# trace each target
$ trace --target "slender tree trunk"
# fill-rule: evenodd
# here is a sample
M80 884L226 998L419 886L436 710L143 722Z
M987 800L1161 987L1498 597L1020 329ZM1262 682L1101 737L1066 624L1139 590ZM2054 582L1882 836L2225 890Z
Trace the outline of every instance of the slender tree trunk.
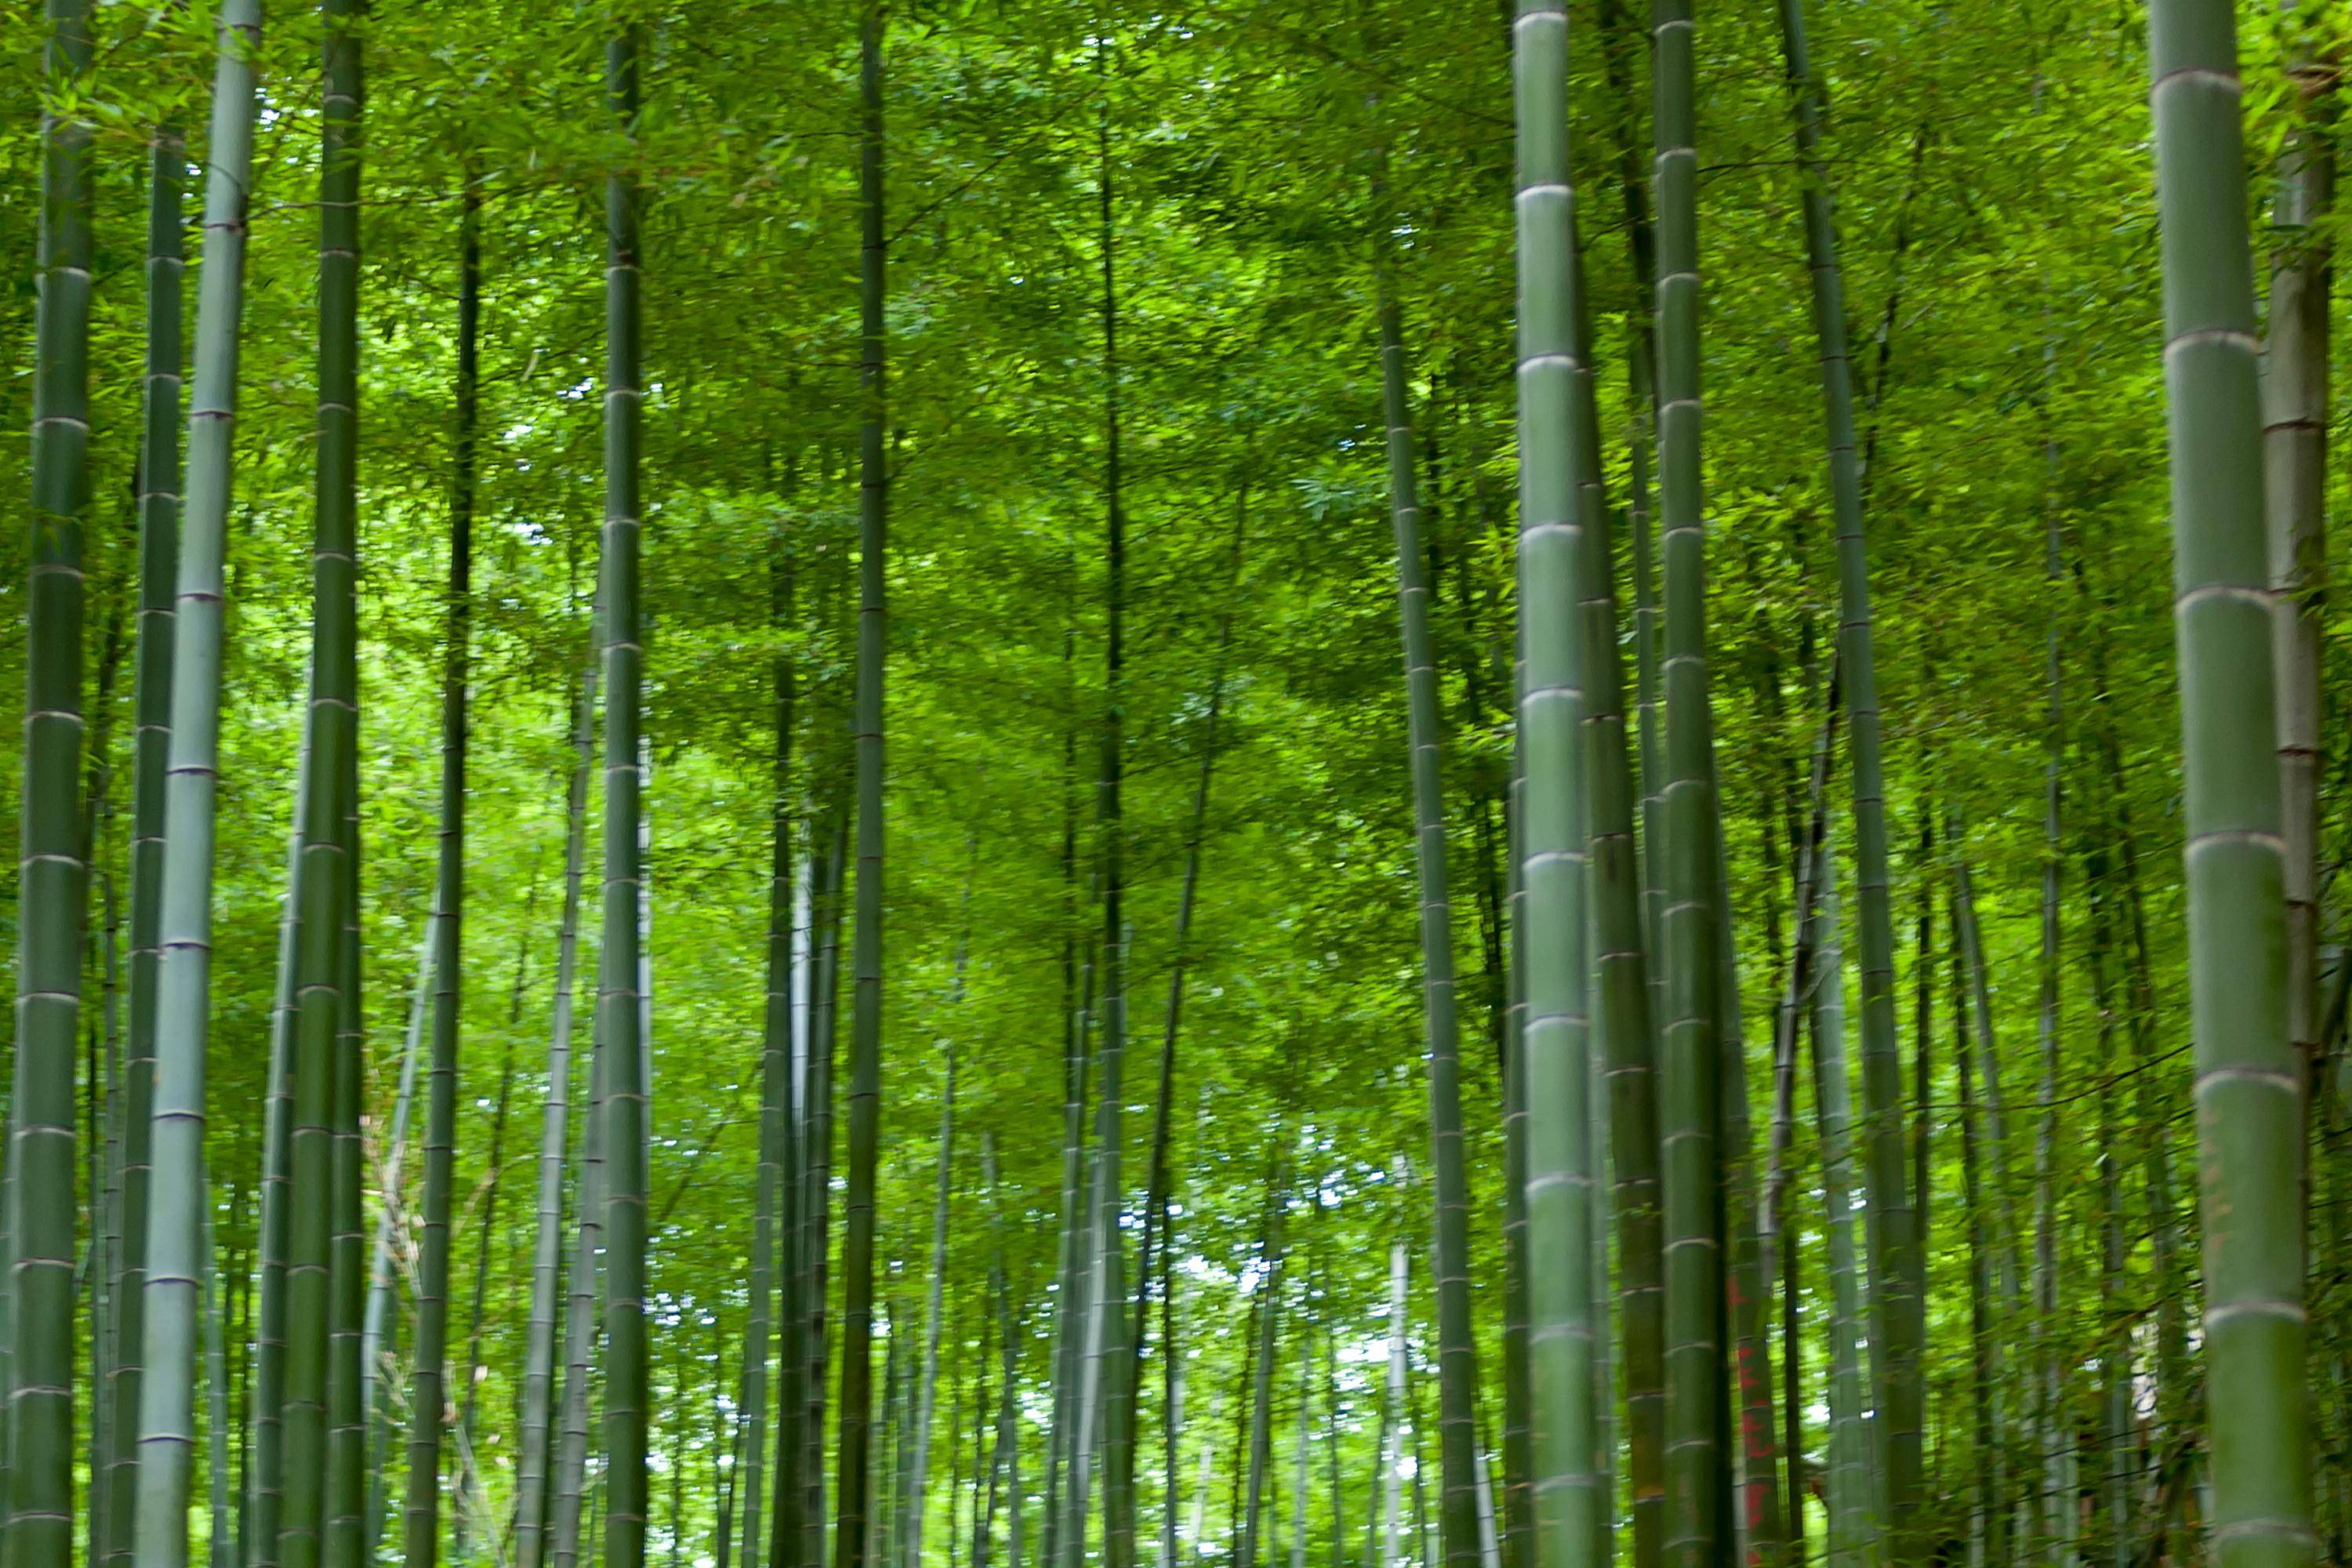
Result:
M988 1286L999 1339L1001 1378L992 1448L986 1468L985 1499L975 1526L972 1552L972 1568L992 1568L1001 1484L1011 1471L1011 1484L1006 1487L1013 1540L1017 1543L1023 1502L1017 1479L1019 1345L1003 1261L1003 1199L992 1133L982 1132L982 1176L990 1208L991 1252Z
M793 545L781 525L771 541L770 609L779 645L771 671L775 723L772 759L766 994L761 1062L761 1100L755 1220L740 1401L745 1434L738 1489L743 1490L741 1568L761 1568L763 1547L777 1568L800 1546L802 1529L799 1466L804 1349L801 1333L803 1280L798 1270L802 1237L794 1066L796 1019L793 1008L796 910L793 852L796 829L791 764L795 725L796 675L789 647L793 614ZM768 1436L769 1344L780 1253L789 1288L777 1331L779 1434L773 1542L761 1535Z
M1830 1382L1831 1433L1827 1481L1829 1525L1826 1560L1832 1568L1850 1568L1864 1562L1870 1543L1873 1445L1865 1425L1861 1343L1862 1304L1855 1233L1852 1121L1845 1047L1843 954L1833 856L1824 837L1814 863L1819 889L1814 915L1812 1026L1815 1101L1820 1122L1832 1308Z
M605 496L600 572L604 611L603 683L605 690L603 928L598 997L599 1048L607 1065L601 1110L604 1126L604 1429L605 1459L604 1561L608 1568L642 1568L646 1548L648 1402L645 1279L650 1080L646 1059L642 807L645 772L641 705L644 632L640 592L641 510L638 469L642 436L639 195L634 170L624 168L607 179L604 468ZM611 113L623 136L635 135L641 91L639 43L633 28L609 41L606 53L606 84Z
M1176 919L1169 994L1158 1071L1158 1089L1142 1229L1139 1243L1135 1328L1129 1342L1130 1386L1140 1387L1155 1247L1172 1253L1173 1240L1168 1234L1171 1177L1170 1156L1177 1040L1188 967L1189 945L1197 900L1213 767L1218 753L1221 722L1248 523L1249 485L1245 477L1237 495L1231 578L1222 617L1200 744L1201 765L1195 787ZM1172 1468L1170 1473L1166 1531L1173 1531L1175 1488ZM1174 1568L1172 1535L1163 1542L1163 1568Z
M181 416L185 146L177 127L158 125L150 139L145 357L137 491L140 544L129 965L129 1022L122 1064L121 1141L117 1198L121 1246L112 1283L111 1330L120 1349L104 1396L111 1437L106 1482L110 1564L127 1564L133 1554L143 1345L146 1253L157 1022L160 909L165 853L163 836L169 746L181 479L178 427Z
M712 1458L712 1489L716 1499L716 1511L709 1548L717 1568L733 1568L734 1514L740 1486L740 1473L746 1433L745 1412L739 1406L730 1415L719 1390L724 1389L723 1364L714 1361L713 1410L717 1419ZM745 1351L748 1355L756 1350L747 1333Z
M2099 1183L2100 1307L2105 1331L2099 1348L2101 1398L2100 1439L2105 1463L2100 1502L2111 1568L2132 1568L2138 1538L2133 1499L2139 1470L2133 1393L2132 1317L2125 1294L2128 1248L2125 1232L2121 1174L2124 1133L2118 1114L2118 1097L2109 1092L2100 1100ZM2114 1070L2116 1033L2122 1017L2116 972L2116 900L2106 844L2094 837L2084 858L2090 915L2091 973L2099 1016L2097 1073L2107 1080Z
M288 1166L290 1181L285 1299L286 1343L278 1561L287 1568L315 1568L322 1560L327 1510L329 1341L333 1293L332 1259L336 1081L345 1002L344 929L355 886L354 801L344 793L356 775L357 320L361 81L354 6L334 0L324 8L318 286L318 369L313 635L303 746L309 761L297 809L303 847L289 899L294 919L291 1118Z
M1388 1348L1380 1464L1381 1547L1378 1568L1401 1568L1403 1548L1400 1490L1401 1451L1406 1414L1405 1404L1408 1364L1408 1298L1410 1248L1401 1238L1391 1245L1387 1329Z
M1106 694L1101 783L1097 801L1105 891L1103 937L1105 958L1101 1092L1097 1106L1094 1356L1098 1363L1102 1415L1104 1568L1133 1568L1135 1527L1132 1472L1136 1394L1132 1352L1122 1343L1125 1326L1124 1054L1127 1030L1127 942L1124 799L1126 676L1127 551L1122 467L1122 381L1118 351L1115 217L1108 39L1097 39L1097 66L1105 93L1097 126L1098 203L1105 404L1106 584Z
M2263 449L2270 589L2275 599L2274 659L2277 688L2277 749L2283 788L2290 1038L2315 1070L2321 1050L2318 1005L2318 794L2321 767L2323 617L2326 586L2326 437L2330 406L2330 321L2337 64L2331 52L2312 53L2311 25L2297 0L2282 0L2290 52L2287 67L2296 113L2277 166L2263 377Z
M838 981L845 864L850 849L849 825L837 815L832 826L815 909L820 933L812 977L811 1037L805 1237L807 1322L805 1395L807 1402L802 1462L804 1489L803 1568L825 1563L825 1473L823 1459L829 1364L827 1318L834 1095L838 1016Z
M1692 26L1688 0L1653 0L1654 174L1661 217L1657 264L1660 470L1665 577L1666 781L1663 799L1666 837L1663 943L1668 954L1661 1060L1665 1282L1667 1561L1677 1568L1708 1568L1726 1557L1732 1521L1723 1512L1731 1454L1723 1427L1727 1323L1723 1210L1723 1044L1718 1032L1723 914L1714 896L1717 805L1706 654L1700 429L1696 121Z
M1458 1045L1440 751L1443 721L1430 633L1400 317L1385 257L1381 268L1381 328L1390 486L1399 574L1416 852L1434 1194L1441 1387L1442 1512L1447 1568L1475 1568L1478 1553L1473 1465L1476 1365L1470 1305L1467 1180L1462 1146Z
M517 1568L541 1568L548 1552L548 1484L554 1424L553 1398L558 1322L563 1318L562 1264L564 1208L563 1180L574 1072L572 1045L587 797L593 752L596 661L592 657L582 674L574 720L574 761L568 788L563 901L546 1072L548 1087L541 1117L530 1321L527 1334L516 1513Z
M1997 1349L1990 1310L1991 1249L1987 1246L1983 1222L1979 1125L1975 1112L1974 1075L1970 1056L1963 1044L1955 1052L1962 1148L1963 1197L1969 1242L1970 1334L1972 1349L1975 1474L1970 1512L1972 1555L1988 1564L2008 1561L2009 1507L2000 1446ZM1960 1027L1965 1000L1958 986L1958 956L1957 939L1954 952L1956 1031Z
M1934 880L1931 869L1937 866L1933 802L1923 805L1918 859L1920 873L1919 900L1915 925L1916 994L1912 1155L1912 1191L1923 1268L1930 1251L1931 1142L1933 1102Z
M362 1353L366 1292L364 1205L365 1155L361 1132L365 1073L359 756L355 738L342 758L341 795L347 815L343 832L350 849L350 869L337 946L341 984L332 1079L332 1165L326 1418L328 1432L321 1559L331 1568L358 1568L367 1560L369 1480ZM352 689L357 688L356 647L346 653Z
M936 1408L947 1268L949 1226L952 1190L952 1160L956 1062L952 1046L946 1057L946 1080L938 1136L936 1187L932 1226L929 1289L922 1359L917 1387L904 1547L905 1568L920 1568L931 1432ZM957 959L956 1000L961 1000L963 948L960 941Z
M1872 1328L1889 1511L1888 1563L1902 1568L1925 1561L1926 1543L1919 1534L1925 1405L1920 1357L1925 1336L1924 1266L1907 1171L1894 986L1894 952L1878 700L1872 637L1863 489L1853 426L1852 378L1832 194L1821 149L1823 97L1807 51L1801 0L1780 0L1781 35L1804 186L1804 222L1822 371L1831 486L1837 523L1840 572L1840 665L1848 703L1853 770Z
M590 1385L597 1351L597 1299L605 1213L605 1116L609 1052L599 1016L592 1021L590 1113L584 1120L580 1152L576 1238L569 1269L563 1325L565 1377L551 1479L548 1552L554 1568L575 1568L581 1557L582 1524L591 1408Z
M1284 1258L1284 1213L1287 1184L1279 1160L1269 1186L1260 1250L1261 1268L1255 1289L1256 1321L1249 1369L1250 1399L1245 1453L1246 1494L1234 1552L1234 1568L1259 1568L1265 1488L1271 1463L1272 1367L1276 1346Z
M431 995L433 955L438 941L437 921L428 916L411 996L389 1135L380 1158L379 1186L382 1200L369 1262L368 1294L362 1320L361 1351L362 1397L370 1426L368 1446L369 1489L366 1508L367 1550L372 1556L380 1544L386 1505L386 1456L391 1423L384 1394L386 1383L398 1373L397 1321L394 1310L394 1235L401 1226L403 1187L411 1118Z
M877 1142L879 1117L883 930L883 692L885 670L885 540L887 470L885 450L885 273L883 83L884 18L877 5L866 10L861 37L861 269L860 606L856 648L856 860L851 1082L848 1095L849 1148L843 1260L844 1293L835 1568L867 1568Z
M443 678L441 815L436 889L436 931L421 1215L404 1524L404 1557L416 1568L433 1568L440 1550L440 1450L451 1396L446 1382L450 1238L463 985L463 924L471 601L474 411L478 387L478 252L475 217L469 213L462 242L458 368L457 479L453 488Z
M16 1030L6 1184L10 1321L6 1414L9 1497L1 1519L11 1568L69 1568L78 1515L74 1507L75 1078L88 868L78 784L82 744L83 525L89 504L89 343L92 280L89 152L95 127L79 114L77 95L93 58L88 0L47 0L46 80L53 97L42 115L28 588L26 600L26 669L18 890Z
M1608 99L1615 108L1614 147L1634 289L1630 303L1628 362L1632 411L1630 520L1634 584L1639 777L1623 776L1622 805L1606 777L1596 777L1591 795L1599 964L1599 1008L1609 1082L1612 1205L1618 1241L1618 1311L1622 1331L1635 1568L1656 1568L1664 1552L1664 1436L1663 1220L1659 1171L1658 1035L1664 972L1661 930L1664 832L1659 798L1665 773L1658 692L1658 611L1653 590L1648 438L1654 410L1651 384L1655 266L1647 186L1639 157L1640 129L1629 57L1639 37L1620 0L1601 0L1598 19ZM1616 766L1605 740L1606 714L1596 708L1593 718L1603 742L1587 750L1587 766L1606 774ZM1629 940L1622 908L1624 882L1638 877L1641 903L1638 940ZM1640 794L1639 865L1632 835L1633 795ZM1596 697L1607 703L1605 668L1595 678ZM1586 646L1597 643L1604 629L1587 624Z
M483 1188L480 1192L476 1268L470 1303L457 1428L462 1456L473 1456L480 1447L473 1435L482 1363L482 1337L488 1300L499 1187L505 1163L504 1144L514 1079L513 1041L520 1031L537 890L535 877L524 900L523 939L519 950L498 1093L494 1105ZM459 1510L454 1521L453 1556L461 1562L469 1560L467 1510ZM479 1489L480 1478L470 1457L464 1461Z
M1810 770L1809 805L1801 831L1791 823L1795 852L1794 906L1788 976L1775 1019L1774 1106L1759 1241L1759 1278L1769 1279L1778 1273L1783 1287L1782 1304L1784 1448L1788 1466L1787 1537L1791 1564L1801 1564L1804 1557L1804 1454L1799 1315L1800 1251L1793 1213L1787 1201L1788 1159L1794 1131L1799 1032L1808 1015L1819 1021L1817 990L1843 985L1842 973L1822 970L1822 944L1838 933L1824 928L1820 910L1822 891L1832 869L1827 863L1827 798L1840 707L1837 672L1833 669ZM1833 999L1842 1028L1843 994Z
M2044 451L2050 488L2045 497L2045 587L2049 595L2045 644L2046 720L2040 921L2038 1030L2042 1071L2035 1165L2035 1264L2036 1359L2041 1384L2036 1408L2042 1458L2042 1484L2051 1568L2063 1568L2073 1560L2078 1506L2074 1479L2074 1433L2064 1407L2064 1365L2069 1356L2059 1322L2058 1150L2062 973L2061 933L2063 767L2065 747L2063 689L2061 530L2055 486L2059 458L2054 436L2045 434ZM2048 380L2053 350L2045 345L2044 374Z
M1294 1478L1290 1525L1289 1568L1306 1568L1309 1529L1310 1414L1309 1353L1297 1356L1298 1373L1293 1448Z
M201 1304L205 1323L203 1351L205 1365L208 1465L209 1568L233 1568L236 1547L231 1512L231 1478L229 1462L230 1418L226 1336L221 1315L212 1209L208 1202L201 1206L198 1262L202 1271Z
M225 555L232 489L233 442L260 21L257 0L225 0L218 15L187 457L187 503L175 574L169 738L163 783L163 833L156 931L152 1198L145 1233L135 1545L138 1568L185 1568L194 1432L194 1392L203 1283L214 1276L204 1245L211 1211L205 1168L206 1038L210 1014L210 953Z

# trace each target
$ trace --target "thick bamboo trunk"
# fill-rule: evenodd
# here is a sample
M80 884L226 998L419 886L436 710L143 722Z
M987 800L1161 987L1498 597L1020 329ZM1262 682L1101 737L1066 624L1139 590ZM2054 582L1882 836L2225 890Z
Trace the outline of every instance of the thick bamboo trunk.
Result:
M18 886L16 1023L6 1183L9 1238L6 1403L8 1497L0 1522L13 1568L68 1568L74 1555L75 1398L76 1067L88 869L79 785L82 744L83 527L89 499L89 343L92 279L89 159L95 128L79 104L93 51L88 0L48 0L45 69L48 90L41 121L28 580L25 602L26 651Z
M261 28L257 0L225 0L218 16L187 452L187 499L175 575L169 737L163 781L163 841L156 942L155 1078L151 1152L153 1176L147 1218L134 1556L139 1568L185 1568L195 1422L194 1393L204 1282L214 1278L205 1239L211 1213L204 1156L212 910L225 554L229 514L247 234L245 221L257 102L255 67Z
M1518 388L1523 441L1520 473L1518 725L1524 781L1517 834L1524 898L1518 932L1526 1009L1517 1088L1528 1110L1526 1170L1528 1239L1528 1306L1535 1565L1565 1568L1586 1560L1604 1500L1594 1473L1593 1292L1591 1279L1593 1158L1591 1138L1588 1000L1585 692L1587 572L1592 556L1584 531L1597 527L1598 486L1580 484L1596 472L1591 419L1579 417L1580 395L1589 407L1590 373L1579 337L1574 202L1566 135L1569 15L1548 0L1520 0L1515 25L1514 93L1517 129ZM1618 991L1642 989L1640 945ZM1610 934L1602 934L1603 952L1617 956Z
M2294 1048L2288 946L2283 923L2251 913L2282 909L2287 890L2272 641L2275 625L2265 547L2258 361L2233 11L2220 0L2152 0L2149 30L2165 314L2182 722L2188 930L2204 1255L2204 1339L2212 1532L2231 1566L2305 1562L2312 1549L2302 1221L2303 1066Z

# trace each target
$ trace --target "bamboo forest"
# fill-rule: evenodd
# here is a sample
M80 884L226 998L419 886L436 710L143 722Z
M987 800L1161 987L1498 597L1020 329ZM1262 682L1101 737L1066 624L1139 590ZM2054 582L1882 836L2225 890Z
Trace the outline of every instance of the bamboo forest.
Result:
M25 716L0 798L20 847L0 916L14 964L0 1172L0 1568L2315 1568L2352 1553L2352 657L2331 576L2333 247L2352 0L26 0L0 14L0 415L30 439L0 470L0 684Z

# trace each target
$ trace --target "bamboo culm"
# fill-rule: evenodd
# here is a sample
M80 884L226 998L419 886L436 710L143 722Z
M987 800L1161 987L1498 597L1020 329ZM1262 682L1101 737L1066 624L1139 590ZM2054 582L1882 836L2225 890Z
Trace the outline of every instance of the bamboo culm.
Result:
M234 442L253 139L257 102L255 67L262 23L257 0L225 0L218 16L188 437L186 500L173 595L170 731L163 784L163 846L156 951L155 1077L151 1154L153 1177L147 1217L134 1561L140 1568L185 1568L195 1422L194 1390L204 1283L213 1277L204 1243L210 1230L204 1154L215 810L227 521L232 504Z
M2185 875L2204 1258L2204 1340L2212 1541L2221 1568L2284 1568L2313 1560L2302 1217L2303 1075L2292 1043L2273 626L2263 516L2259 376L2234 12L2223 0L2151 0L2148 28L2164 304L2184 778Z
M72 106L93 54L89 0L48 0L45 75L54 98L42 114L33 409L33 451L17 934L17 1026L7 1127L8 1343L5 1549L16 1568L69 1568L74 1551L75 1399L76 1066L88 869L79 794L82 742L83 527L89 505L89 340L92 287L89 165L95 126Z
M163 842L182 476L178 431L181 417L185 146L177 129L160 125L150 138L146 339L138 489L140 543L129 973L129 1017L121 1072L121 1146L116 1183L121 1247L112 1282L112 1331L121 1351L104 1394L111 1438L106 1481L108 1561L119 1568L131 1559L135 1527L148 1205L150 1194L161 895L165 852Z
M877 1166L881 1069L884 858L884 708L887 469L885 439L884 16L877 5L863 14L860 41L860 317L859 583L855 717L856 859L850 1086L847 1097L848 1148L842 1255L843 1290L835 1568L867 1568L871 1481L872 1366Z

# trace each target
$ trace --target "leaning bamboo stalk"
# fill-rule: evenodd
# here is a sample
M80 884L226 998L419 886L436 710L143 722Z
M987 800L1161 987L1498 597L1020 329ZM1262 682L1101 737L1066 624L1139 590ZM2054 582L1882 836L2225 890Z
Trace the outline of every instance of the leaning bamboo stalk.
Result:
M1171 1180L1170 1153L1178 1035L1189 964L1191 933L1196 908L1211 787L1219 739L1248 521L1249 487L1246 477L1239 487L1232 550L1232 574L1220 626L1200 747L1201 763L1196 781L1175 924L1167 1004L1158 1069L1158 1093L1138 1257L1135 1329L1129 1341L1130 1385L1139 1387L1156 1245L1163 1245Z
M1808 51L1801 0L1779 0L1781 38L1803 186L1804 227L1821 369L1831 487L1837 530L1840 589L1840 666L1847 706L1852 766L1872 1321L1870 1338L1879 1373L1875 1399L1884 1426L1891 1562L1906 1565L1924 1559L1926 1543L1917 1534L1923 1465L1924 1390L1919 1363L1925 1337L1924 1266L1906 1164L1894 986L1894 953L1878 693L1873 641L1863 484L1853 423L1852 376L1832 193L1821 145L1824 99Z
M218 21L188 441L186 508L175 580L170 734L163 787L164 838L157 931L154 1101L151 1131L153 1176L146 1236L135 1550L137 1568L186 1568L194 1422L195 1361L204 1283L213 1278L203 1240L209 1233L205 1163L206 1036L210 1012L210 959L226 542L232 493L233 447L260 22L257 0L224 0Z

